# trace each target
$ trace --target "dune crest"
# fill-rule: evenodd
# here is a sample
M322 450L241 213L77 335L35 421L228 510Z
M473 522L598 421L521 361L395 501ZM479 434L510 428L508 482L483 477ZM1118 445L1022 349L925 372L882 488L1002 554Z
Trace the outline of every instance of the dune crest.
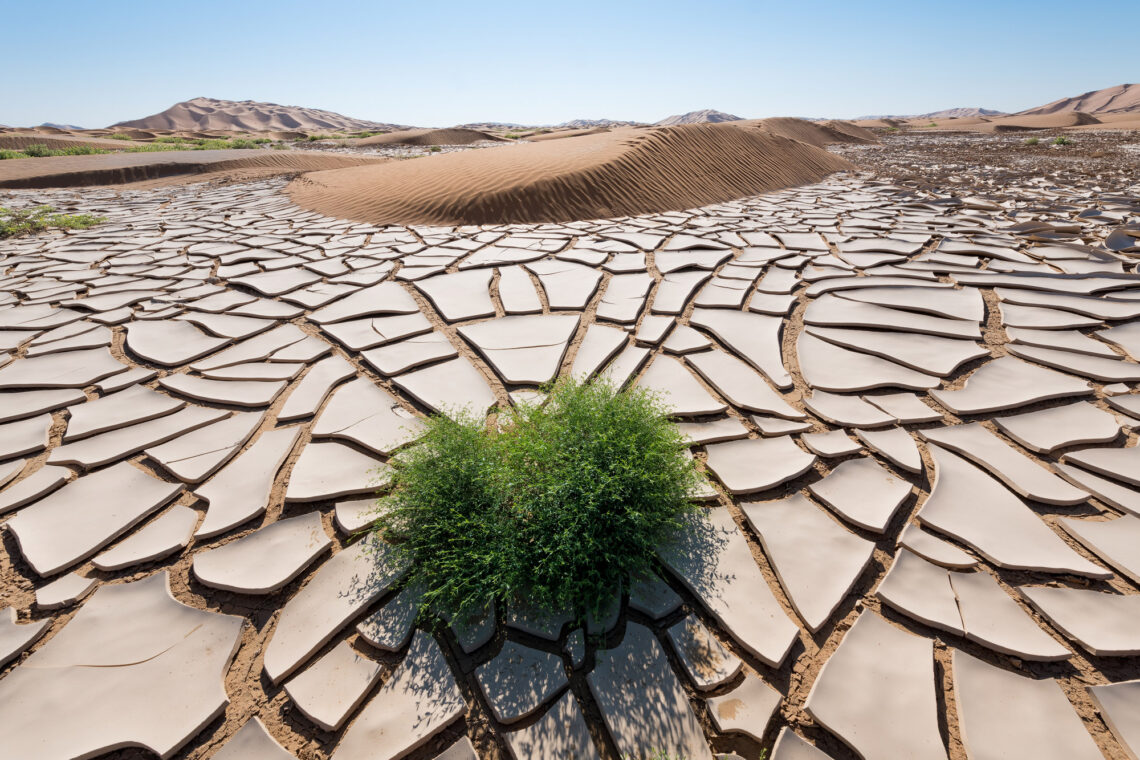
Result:
M1100 120L1090 114L1082 112L1058 112L1045 114L1029 115L1020 114L991 121L989 127L996 132L1062 128L1101 124Z
M106 185L143 182L181 176L208 179L207 175L236 174L249 178L331 169L384 161L359 155L326 154L298 151L234 150L216 150L128 153L13 159L0 162L0 188L40 188Z
M447 128L443 129L412 129L377 135L357 140L353 144L357 146L386 145L413 145L417 146L440 145L465 145L483 141L504 141L504 139L478 130L462 128Z
M877 142L875 135L871 132L850 122L836 121L808 121L803 119L788 117L775 117L741 122L741 124L754 126L779 136L785 137L818 147L823 147L828 144L839 143L862 143Z
M691 208L775 189L818 181L831 173L855 168L851 163L822 149L757 128L729 123L689 125L650 129L625 129L567 140L541 142L309 174L294 181L288 188L294 202L323 214L380 224L477 224L552 222L622 216Z

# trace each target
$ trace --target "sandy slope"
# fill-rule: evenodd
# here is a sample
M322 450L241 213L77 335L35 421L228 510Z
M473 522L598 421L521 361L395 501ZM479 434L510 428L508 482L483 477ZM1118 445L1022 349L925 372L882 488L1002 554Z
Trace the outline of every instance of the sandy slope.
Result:
M1101 124L1100 120L1089 114L1081 112L1060 112L1045 114L1029 115L1021 114L995 119L979 127L983 131L1003 132L1008 131L1051 129L1065 128Z
M157 179L181 175L201 175L228 172L242 172L244 176L262 176L324 170L376 163L377 159L360 156L306 152L228 149L222 150L127 153L0 160L0 188L43 188L117 184Z
M121 151L138 143L130 141L118 140L95 137L75 136L62 133L0 133L0 149L21 150L33 144L44 145L51 149L64 149L69 147L84 146L107 150Z
M384 145L415 145L419 146L438 145L465 145L483 141L502 141L503 139L482 131L460 128L449 128L445 129L423 129L403 130L356 140L352 143L357 146Z
M740 123L760 128L773 134L792 139L819 147L835 143L855 143L876 142L877 138L869 131L850 122L835 121L815 122L789 117L778 117L745 121Z
M207 98L197 98L174 105L163 112L140 119L119 122L114 127L133 127L141 129L259 131L328 130L347 130L354 131L390 127L376 122L352 118L324 110L251 101L230 101Z
M1063 113L1079 111L1096 115L1107 113L1136 112L1140 111L1140 84L1124 84L1117 86L1089 92L1073 97L1063 98L1041 106L1023 111L1018 115L1038 115Z
M289 185L292 198L301 205L332 216L381 223L465 224L556 221L609 217L689 208L783 187L816 181L835 171L854 168L850 163L819 148L756 128L729 123L692 125L641 130L620 130L576 138L473 151L307 175Z

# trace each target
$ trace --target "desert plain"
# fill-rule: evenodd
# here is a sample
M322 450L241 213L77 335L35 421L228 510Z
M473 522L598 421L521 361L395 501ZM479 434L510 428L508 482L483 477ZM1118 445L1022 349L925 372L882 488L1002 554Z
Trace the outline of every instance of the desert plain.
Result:
M1012 114L965 113L856 120L740 119L708 110L645 125L597 121L553 127L483 124L425 130L270 104L199 99L103 130L42 127L0 130L0 150L91 148L95 153L0 160L0 206L102 216L96 227L0 239L0 758L438 759L808 759L1135 758L1140 754L1140 218L1140 85L1123 85ZM702 538L661 545L656 572L616 591L605 615L580 625L562 611L510 608L432 628L416 622L417 593L367 530L390 457L415 441L423 416L463 408L492 415L564 375L645 387L662 394L709 483L700 494Z

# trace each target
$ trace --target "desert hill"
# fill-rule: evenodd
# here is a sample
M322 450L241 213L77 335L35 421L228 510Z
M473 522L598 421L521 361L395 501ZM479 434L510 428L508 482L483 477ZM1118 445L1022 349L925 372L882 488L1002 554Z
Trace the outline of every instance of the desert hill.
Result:
M1004 116L1007 112L983 108L956 108L946 109L929 113L921 114L916 118L927 118L934 119L941 118L945 119L950 118L971 118Z
M666 126L687 124L716 123L739 121L743 118L726 113L710 109L699 110L683 114L670 116L656 123L656 126Z
M1017 115L1041 115L1061 113L1082 112L1096 115L1114 113L1140 112L1140 84L1124 84L1116 86L1084 93L1078 96L1063 98L1044 105L1022 111Z
M501 142L505 139L482 131L455 127L447 129L413 129L372 136L355 141L355 145L362 146L387 145L409 145L420 146L443 145L467 145L484 141L492 141Z
M897 122L908 119L942 119L961 118L982 119L1005 116L1006 112L984 108L968 107L960 107L940 110L923 114L909 114L865 115L852 120L856 122L889 122L893 121Z
M427 161L398 161L305 175L288 186L294 202L327 215L379 224L481 224L553 222L621 216L697 207L779 188L814 182L832 173L855 168L850 162L821 148L773 133L770 129L732 122L614 130L562 140L528 142L507 150L483 150L449 153Z
M139 119L123 121L111 126L184 131L219 130L255 132L270 131L294 131L340 130L355 131L382 129L399 129L401 125L384 124L372 121L352 118L324 110L252 101L231 101L200 97L176 104L163 112Z
M604 119L576 119L557 125L560 128L579 129L609 128L631 126L641 126L645 124L641 122Z

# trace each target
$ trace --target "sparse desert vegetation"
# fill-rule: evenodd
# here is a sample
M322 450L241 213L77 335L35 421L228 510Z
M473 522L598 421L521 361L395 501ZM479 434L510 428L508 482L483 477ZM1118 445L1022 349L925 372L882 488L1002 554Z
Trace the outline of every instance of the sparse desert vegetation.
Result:
M0 238L9 238L54 229L67 229L78 230L87 229L105 221L105 218L87 214L65 214L57 213L54 208L48 205L43 205L26 209L11 209L0 206Z
M412 565L408 584L423 588L423 609L457 616L482 612L490 602L526 603L539 609L596 614L628 585L630 577L649 568L658 544L682 525L682 517L692 508L689 495L701 478L681 436L656 398L642 389L620 391L603 382L581 384L566 379L551 387L544 403L525 403L500 414L496 426L469 414L432 416L420 441L393 459L392 491L380 500L376 529L399 546Z

